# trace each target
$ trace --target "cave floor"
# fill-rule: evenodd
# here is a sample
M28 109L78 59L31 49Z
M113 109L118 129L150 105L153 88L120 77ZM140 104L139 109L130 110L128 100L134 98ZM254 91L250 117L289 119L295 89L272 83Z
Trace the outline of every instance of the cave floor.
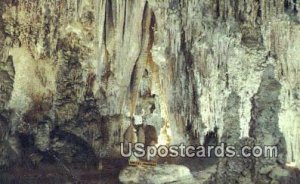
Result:
M48 164L44 163L34 168L30 167L22 166L16 167L6 172L0 173L0 184L9 184L13 183L20 184L51 184L74 183L102 184L118 183L118 175L121 169L125 166L126 162L123 160L117 160L107 160L103 161L103 170L97 170L96 168L83 166L67 166L66 168L60 164L57 163L53 164Z
M103 161L103 169L99 170L91 167L89 168L81 166L71 166L65 167L57 163L53 164L49 164L43 163L38 166L34 168L32 167L20 166L13 168L8 171L0 173L0 184L37 184L44 184L77 183L100 184L115 184L120 183L118 179L119 172L125 167L127 166L127 160L123 159L108 159ZM215 165L216 159L199 159L184 158L179 160L169 160L171 159L163 160L159 160L158 163L168 163L184 165L188 167L196 178L201 179L201 177L210 177L203 174L207 170L209 172L213 172L212 166Z

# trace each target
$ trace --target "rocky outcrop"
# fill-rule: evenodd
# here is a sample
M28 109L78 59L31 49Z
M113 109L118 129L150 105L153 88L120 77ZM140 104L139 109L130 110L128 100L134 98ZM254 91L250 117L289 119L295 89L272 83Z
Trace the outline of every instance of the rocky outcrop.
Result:
M1 83L1 106L0 108L2 109L7 108L8 103L11 97L11 95L13 90L14 78L15 72L13 64L13 57L11 56L6 57L8 58L1 58L3 59L0 64L1 64L0 67Z
M5 6L5 2L1 2L0 5L0 79L1 77L0 84L0 170L5 170L10 167L16 162L17 158L17 154L13 147L12 143L9 140L11 136L10 133L12 127L11 122L11 117L12 111L8 107L12 94L14 84L15 72L14 64L13 60L13 56L9 55L10 38L6 36L4 30L4 26L2 16Z
M192 175L187 167L179 165L159 165L155 167L146 168L142 168L130 167L126 168L121 172L119 176L119 180L123 183L142 183L146 182L150 184L155 183L159 184L160 183L191 183L195 182L195 181Z

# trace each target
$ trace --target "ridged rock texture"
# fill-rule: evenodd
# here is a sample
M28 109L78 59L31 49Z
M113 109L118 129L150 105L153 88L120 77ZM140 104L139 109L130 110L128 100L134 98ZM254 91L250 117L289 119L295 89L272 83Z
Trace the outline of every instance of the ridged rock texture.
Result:
M16 158L22 158L26 155L34 155L35 160L41 160L39 152L55 151L70 163L79 161L70 159L86 150L80 160L85 162L95 158L99 159L109 155L114 157L132 116L141 117L144 123L155 126L159 136L159 144L170 143L191 142L204 143L207 132L216 131L220 140L236 145L239 138L246 142L247 138L258 144L278 144L284 156L278 161L267 163L260 161L253 163L255 170L253 178L260 181L266 180L259 173L262 165L291 163L300 169L300 30L298 13L300 2L293 0L147 0L42 0L38 1L26 0L1 0L0 7L0 144L6 151L0 153L0 167L6 167ZM7 152L13 152L15 156L8 159ZM23 150L25 145L33 150Z

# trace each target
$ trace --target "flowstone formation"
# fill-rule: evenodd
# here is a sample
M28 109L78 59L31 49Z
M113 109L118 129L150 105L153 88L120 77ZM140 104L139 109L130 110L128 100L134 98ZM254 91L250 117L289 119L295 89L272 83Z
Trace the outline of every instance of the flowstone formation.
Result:
M56 158L65 164L86 165L96 167L104 159L120 159L120 142L124 142L124 134L130 125L132 117L136 117L146 125L156 128L158 145L183 143L200 144L205 143L205 137L211 132L215 132L220 141L240 147L244 144L273 144L279 147L280 157L276 160L235 159L221 159L216 172L211 179L218 182L226 181L273 182L280 182L289 177L281 175L287 172L286 165L300 169L300 61L299 53L300 47L299 2L295 0L229 0L76 0L38 0L1 0L0 5L0 168L6 171L15 165L38 166L43 163L57 162ZM234 165L240 166L237 170L227 169Z

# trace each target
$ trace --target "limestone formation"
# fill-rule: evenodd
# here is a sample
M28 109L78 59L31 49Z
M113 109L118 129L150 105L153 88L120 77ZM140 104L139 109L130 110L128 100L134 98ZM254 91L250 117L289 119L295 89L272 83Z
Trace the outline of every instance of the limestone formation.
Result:
M119 178L121 182L125 184L130 183L146 183L152 184L173 183L191 183L195 182L192 175L187 167L178 165L160 165L154 168L141 168L129 167L124 169L120 174Z
M132 134L128 135L127 131L133 117L142 114L141 119L145 126L151 127L151 135L144 130L146 144L203 144L208 134L213 131L218 142L223 142L239 147L243 144L273 144L278 146L280 155L279 159L265 160L221 159L212 181L255 182L279 182L292 179L277 173L287 173L286 165L294 166L289 174L295 173L294 168L300 168L300 61L299 57L300 43L299 8L300 2L295 0L126 0L0 0L0 167L10 168L16 161L20 165L25 165L32 160L38 164L53 161L54 155L70 164L75 163L97 165L100 159L120 159L119 151L120 143L133 138ZM238 169L232 169L232 165L238 165Z

